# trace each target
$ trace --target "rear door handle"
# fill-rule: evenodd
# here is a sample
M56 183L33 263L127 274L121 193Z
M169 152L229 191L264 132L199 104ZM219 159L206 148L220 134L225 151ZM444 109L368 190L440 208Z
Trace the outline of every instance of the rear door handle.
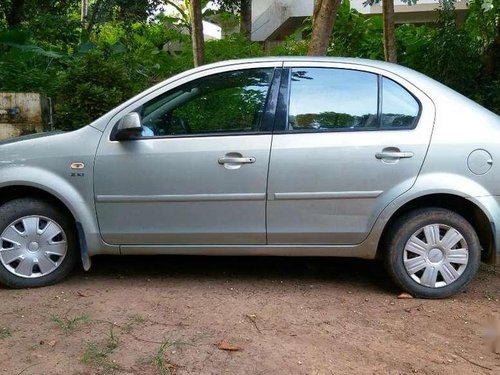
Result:
M253 157L222 157L218 159L218 163L221 164L227 164L225 163L232 164L250 164L255 162L257 158Z
M389 151L385 152L380 152L375 154L376 159L393 159L410 158L414 156L414 152L404 152Z

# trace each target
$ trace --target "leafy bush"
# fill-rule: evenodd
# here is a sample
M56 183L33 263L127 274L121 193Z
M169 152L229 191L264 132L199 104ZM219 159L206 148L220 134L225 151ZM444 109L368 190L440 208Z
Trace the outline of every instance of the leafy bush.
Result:
M90 34L82 31L79 19L78 2L54 2L43 0L38 7L27 10L27 16L19 28L10 30L0 12L0 91L33 91L45 94L54 98L56 127L73 128L89 122L140 91L162 80L192 67L191 41L188 35L172 27L172 17L161 16L145 21L142 7L150 3L142 1L135 17L119 16L127 4L123 1L99 19ZM500 0L470 0L470 12L464 25L456 25L453 7L445 7L435 24L418 25L401 25L396 28L397 49L400 64L416 69L461 92L500 114L500 47L497 23L500 16ZM329 56L349 56L383 60L382 20L380 16L369 17L350 9L349 1L345 0L339 9L328 52ZM266 54L261 44L249 41L241 34L234 34L217 41L207 41L205 47L207 63L230 59L262 56ZM270 55L306 55L312 22L308 18L295 33L270 51ZM229 19L225 29L231 29L235 19ZM222 19L228 15L213 15ZM303 40L297 40L296 35L301 35Z

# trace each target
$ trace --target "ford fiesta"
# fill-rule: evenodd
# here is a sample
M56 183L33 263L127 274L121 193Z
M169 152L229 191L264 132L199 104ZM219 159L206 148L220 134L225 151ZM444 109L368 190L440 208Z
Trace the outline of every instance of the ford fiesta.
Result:
M342 256L383 259L391 276L400 287L418 297L443 298L463 290L475 276L481 261L494 262L500 247L500 117L426 76L398 65L358 59L308 58L268 58L223 62L191 70L169 79L140 94L85 127L72 132L14 138L0 143L0 282L14 288L50 285L66 277L80 258L85 269L89 269L91 256L98 254L177 254L222 255Z

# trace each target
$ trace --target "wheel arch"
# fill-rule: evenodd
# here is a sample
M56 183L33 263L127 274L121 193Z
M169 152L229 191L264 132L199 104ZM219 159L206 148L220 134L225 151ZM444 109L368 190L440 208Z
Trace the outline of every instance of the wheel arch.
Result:
M41 187L35 184L30 184L29 182L23 183L16 182L15 184L0 186L0 207L6 203L15 199L24 198L37 198L52 204L65 213L71 219L77 240L81 257L85 271L90 268L89 250L92 250L98 246L92 242L88 243L89 239L85 232L94 225L86 218L85 212L81 212L82 208L75 207L69 204L70 198L76 198L71 193L71 197L62 197L55 191L47 187Z
M37 187L26 185L11 185L9 186L5 186L0 188L0 206L2 206L6 203L12 200L22 198L36 198L41 199L47 201L56 206L63 211L72 218L75 223L76 219L74 214L62 200L55 195L43 189Z
M480 206L465 197L448 193L434 193L415 198L405 203L394 212L386 223L379 240L376 254L376 258L382 258L386 251L385 244L394 224L400 216L417 208L436 207L447 209L455 212L462 216L472 225L478 236L482 249L482 260L487 263L494 264L496 260L495 231L492 222Z

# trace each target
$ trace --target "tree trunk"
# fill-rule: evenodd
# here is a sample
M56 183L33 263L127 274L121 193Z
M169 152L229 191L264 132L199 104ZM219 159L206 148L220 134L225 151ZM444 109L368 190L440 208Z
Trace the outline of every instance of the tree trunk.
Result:
M9 10L5 12L6 21L9 28L15 28L19 26L23 20L24 16L24 0L12 0L10 5L10 9Z
M308 55L313 56L322 56L326 55L331 35L335 21L338 8L342 0L316 0L313 17L312 36L308 52Z
M203 34L202 13L202 9L201 0L191 0L190 4L191 26L192 47L193 51L193 56L194 66L196 67L204 64L204 39Z
M385 60L393 63L397 63L397 58L395 38L394 8L394 0L382 0L383 16L384 40L384 50Z
M246 38L250 40L251 36L251 0L241 0L240 9L240 33L242 33Z
M98 18L97 19L98 14L100 11L100 7L103 3L104 0L97 0L94 4L92 9L92 13L89 19L87 16L88 23L86 26L86 32L82 33L88 38L91 34L94 26Z
M88 13L88 0L81 0L81 24L82 30L84 30L86 26Z

